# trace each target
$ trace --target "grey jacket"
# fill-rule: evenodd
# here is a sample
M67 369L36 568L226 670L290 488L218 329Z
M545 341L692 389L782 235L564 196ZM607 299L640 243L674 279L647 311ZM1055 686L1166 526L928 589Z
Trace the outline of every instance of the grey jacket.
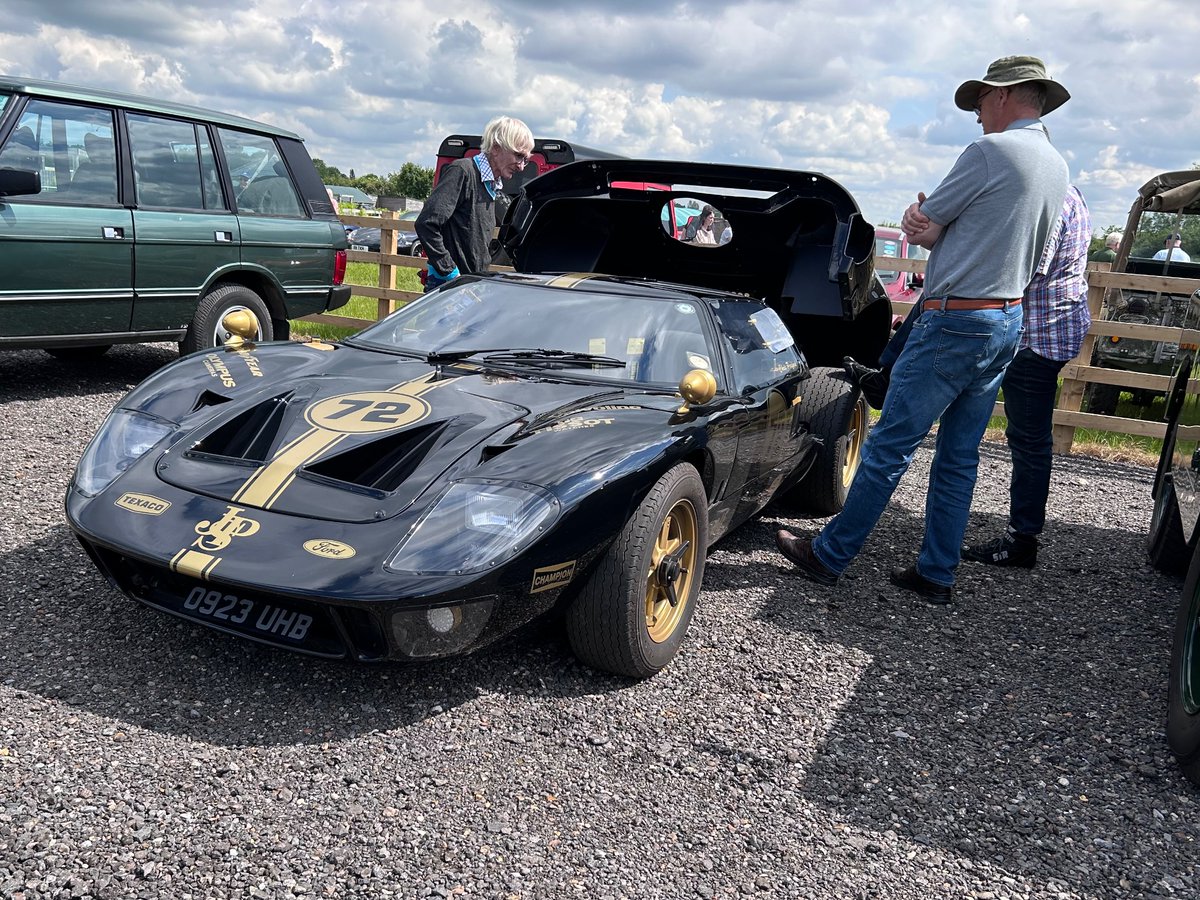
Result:
M430 264L441 274L447 274L457 266L461 274L485 272L491 263L493 234L496 225L495 203L482 180L477 165L469 158L456 160L445 167L414 225Z

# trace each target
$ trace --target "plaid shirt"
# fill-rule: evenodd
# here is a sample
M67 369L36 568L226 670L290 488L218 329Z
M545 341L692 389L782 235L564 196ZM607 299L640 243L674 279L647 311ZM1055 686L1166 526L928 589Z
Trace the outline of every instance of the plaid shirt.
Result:
M503 186L501 179L494 174L489 162L484 154L481 152L472 158L476 166L480 173L481 179L493 200L495 199L497 191L501 190Z
M1087 301L1086 261L1091 237L1090 216L1083 197L1075 186L1071 184L1065 198L1063 212L1048 239L1035 273L1024 294L1024 331L1021 342L1021 349L1028 347L1043 358L1066 362L1077 355L1091 322Z

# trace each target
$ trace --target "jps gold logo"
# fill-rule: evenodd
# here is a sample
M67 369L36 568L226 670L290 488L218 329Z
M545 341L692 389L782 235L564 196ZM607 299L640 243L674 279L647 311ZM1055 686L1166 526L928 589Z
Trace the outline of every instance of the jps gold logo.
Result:
M132 493L124 493L114 502L117 507L139 514L156 516L162 514L171 506L170 502L148 494Z
M250 536L258 532L260 528L260 522L237 515L244 510L234 506L228 506L226 513L217 521L202 521L195 526L195 531L200 537L191 545L206 551L215 552L228 546L234 538Z

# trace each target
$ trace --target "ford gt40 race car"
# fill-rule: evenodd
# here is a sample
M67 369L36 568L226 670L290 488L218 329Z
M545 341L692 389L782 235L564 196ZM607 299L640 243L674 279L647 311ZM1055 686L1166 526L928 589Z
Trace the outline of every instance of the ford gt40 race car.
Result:
M820 175L682 165L690 197L717 204L747 245L686 246L660 228L662 208L679 194L623 186L663 179L660 171L570 172L578 163L538 179L511 211L503 236L519 271L460 278L342 342L231 343L180 359L137 386L111 412L79 461L67 497L67 518L95 563L114 586L143 604L225 632L318 656L366 661L424 659L471 651L556 608L563 611L572 648L589 665L626 676L647 677L668 664L680 647L696 606L708 547L774 499L823 513L837 511L854 470L867 421L865 406L839 368L814 365L799 332L818 336L817 358L877 352L886 340L889 314L870 298L872 236L846 192ZM591 251L614 275L555 273L546 243ZM625 273L615 257L604 261L606 238L643 226L652 225ZM646 279L650 248L673 282ZM564 213L574 224L577 241L560 242ZM717 188L750 185L758 192L723 193ZM717 176L717 187L702 191L703 175Z

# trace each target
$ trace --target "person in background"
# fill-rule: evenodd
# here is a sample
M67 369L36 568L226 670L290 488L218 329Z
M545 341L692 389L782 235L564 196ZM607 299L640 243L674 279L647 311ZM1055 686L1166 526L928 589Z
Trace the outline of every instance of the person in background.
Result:
M1173 233L1164 238L1164 248L1155 253L1152 258L1159 261L1168 260L1178 262L1190 262L1190 255L1181 249L1181 235L1178 233Z
M1037 561L1038 537L1044 529L1053 459L1053 415L1058 386L1058 374L1067 361L1077 356L1092 321L1087 303L1086 255L1091 235L1091 220L1085 201L1076 187L1071 186L1065 199L1063 213L1043 252L1036 274L1024 293L1024 330L1019 349L1002 382L1006 421L1005 433L1013 464L1010 486L1010 514L1005 533L991 541L964 548L963 559L987 564L1033 568Z
M502 116L488 122L483 132L480 153L472 157L455 160L442 169L440 177L414 224L414 229L421 241L428 263L425 278L425 290L430 291L465 273L482 273L491 265L493 233L496 226L495 203L505 180L528 164L534 145L534 138L528 126L519 119Z
M1103 249L1098 250L1088 258L1088 262L1099 262L1114 263L1116 256L1116 251L1119 246L1123 236L1121 232L1111 232L1105 236Z
M1041 252L1061 212L1068 187L1067 163L1052 145L1040 117L1067 102L1070 93L1047 76L1043 62L1035 57L1015 56L993 61L984 79L964 82L954 94L957 107L974 112L985 134L966 148L945 178L926 200L923 194L905 212L901 224L911 243L930 249L921 314L895 363L881 418L866 440L859 468L842 510L811 540L779 529L776 546L806 577L825 585L834 585L867 540L922 440L940 419L927 496L924 537L916 565L892 569L891 582L935 604L950 604L978 468L978 448L992 411L1003 374L1018 348L1022 319L1022 295L1037 268Z
M690 243L715 245L717 241L713 231L713 224L715 220L715 211L711 205L705 205L700 214L689 221L686 227L684 241Z

